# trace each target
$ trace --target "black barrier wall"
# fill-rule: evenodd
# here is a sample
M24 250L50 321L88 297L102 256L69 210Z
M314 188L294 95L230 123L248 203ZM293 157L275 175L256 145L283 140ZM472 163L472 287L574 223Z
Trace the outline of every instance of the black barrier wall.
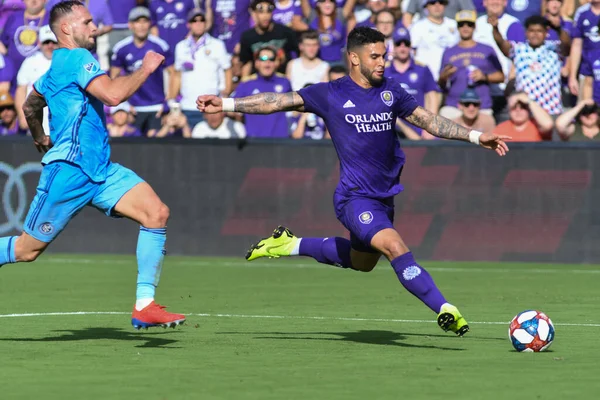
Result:
M427 146L411 145L405 148L407 163L402 178L406 190L396 198L396 226L419 259L563 262L600 263L600 181L595 171L600 171L600 147L561 147L554 145L513 145L508 157L501 158L470 145L437 143ZM113 142L113 160L134 170L151 184L171 210L168 233L168 249L171 254L243 256L248 246L257 239L267 235L279 224L287 224L298 236L319 236L348 235L334 217L332 196L340 172L333 148L330 144L282 143L249 143L241 149L237 142L171 141L138 140ZM0 235L18 234L38 182L40 156L28 140L4 140L0 141L0 193L3 197L0 212ZM135 253L138 227L130 221L111 219L90 207L77 216L51 247L52 252Z

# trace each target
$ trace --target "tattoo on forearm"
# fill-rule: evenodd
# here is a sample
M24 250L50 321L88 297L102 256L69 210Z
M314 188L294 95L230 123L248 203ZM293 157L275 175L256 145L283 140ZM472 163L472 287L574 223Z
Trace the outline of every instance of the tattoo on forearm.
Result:
M407 121L426 130L433 135L441 138L457 140L469 141L469 134L470 130L452 121L438 115L433 114L425 109L418 107L413 114L406 118Z
M45 134L43 127L43 109L47 104L44 98L33 91L27 98L23 106L23 112L30 130L33 138L38 141L44 138Z
M235 111L238 112L252 114L268 114L280 111L303 111L303 107L304 103L302 97L295 92L281 93L273 93L261 93L256 95L235 99Z

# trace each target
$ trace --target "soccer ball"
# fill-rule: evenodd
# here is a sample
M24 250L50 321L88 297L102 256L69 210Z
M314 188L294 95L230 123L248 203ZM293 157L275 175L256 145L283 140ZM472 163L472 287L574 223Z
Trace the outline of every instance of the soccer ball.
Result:
M542 312L533 310L528 310L520 313L513 318L509 327L509 338L515 349L519 352L539 352L547 350L550 346L554 339L555 334L555 330L551 320L547 315Z

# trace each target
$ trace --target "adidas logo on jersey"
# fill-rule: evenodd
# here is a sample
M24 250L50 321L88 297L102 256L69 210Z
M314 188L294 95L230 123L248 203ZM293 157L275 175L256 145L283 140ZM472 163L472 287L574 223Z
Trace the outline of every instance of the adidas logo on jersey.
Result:
M354 108L355 106L355 104L350 100L348 100L343 106L343 108Z

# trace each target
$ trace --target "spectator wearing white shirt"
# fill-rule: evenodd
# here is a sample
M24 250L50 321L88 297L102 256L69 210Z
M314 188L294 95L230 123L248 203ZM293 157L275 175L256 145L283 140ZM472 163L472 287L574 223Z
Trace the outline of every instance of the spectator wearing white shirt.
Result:
M410 29L410 35L412 39L412 45L416 52L415 57L416 61L429 67L436 81L438 80L442 57L444 50L457 44L459 40L456 21L444 16L445 7L448 3L447 0L423 0L423 7L427 9L428 14L426 18L421 19L412 25Z
M195 126L192 131L191 137L197 139L207 138L228 139L232 139L236 138L241 139L246 137L246 131L243 123L236 121L225 116L225 113L217 113L213 114L206 114L204 120Z
M27 97L32 90L34 82L47 72L51 64L52 55L57 46L57 38L51 30L48 24L40 28L39 35L39 46L40 50L24 60L17 74L17 88L15 94L15 101L19 122L19 126L23 129L27 129L28 125L23 112L22 107ZM44 131L49 135L50 131L48 113L48 109L46 106L43 111L43 123Z
M292 86L292 90L296 91L299 90L309 83L316 83L328 81L329 64L318 57L320 47L319 40L319 34L313 30L310 30L300 33L299 43L300 57L290 61L287 66L286 71L286 75Z
M232 85L231 57L227 52L225 44L222 40L213 37L207 32L206 15L202 9L194 8L187 15L187 24L190 34L187 38L177 44L175 48L175 71L171 84L171 93L181 93L181 109L191 127L203 120L203 116L196 108L196 99L199 93L227 96L232 92Z

